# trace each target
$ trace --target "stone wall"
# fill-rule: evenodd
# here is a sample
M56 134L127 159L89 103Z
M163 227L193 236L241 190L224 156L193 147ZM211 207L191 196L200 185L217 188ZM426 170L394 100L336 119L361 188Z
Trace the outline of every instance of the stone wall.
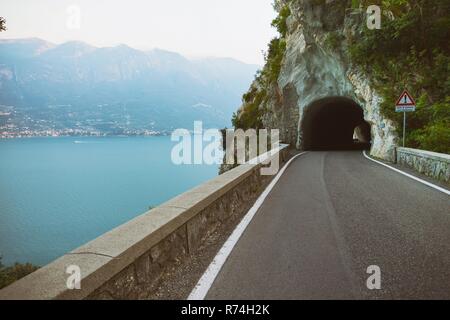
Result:
M0 291L0 300L9 299L144 299L150 296L161 282L162 276L177 262L195 253L204 241L221 226L231 223L241 218L255 201L273 177L260 175L262 164L245 164L223 174L210 181L179 196L84 245ZM69 266L78 266L81 271L81 290L71 290L67 288L67 279L71 276L65 272ZM285 161L288 153L287 146L283 146L273 157L280 157L280 164Z
M404 166L408 167L437 180L442 181L449 185L450 185L450 155L431 152L422 150L406 148L397 148L397 163Z

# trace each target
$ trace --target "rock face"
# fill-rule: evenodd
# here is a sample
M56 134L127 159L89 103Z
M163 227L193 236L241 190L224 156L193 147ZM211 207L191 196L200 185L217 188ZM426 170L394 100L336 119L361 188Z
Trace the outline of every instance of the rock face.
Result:
M284 0L276 2L278 7L289 6L291 14L287 19L286 48L280 73L277 82L268 88L269 98L260 107L264 127L281 129L281 136L284 141L293 145L300 149L304 149L304 128L303 121L308 110L315 107L321 99L340 98L345 98L357 103L364 110L364 120L370 125L372 145L371 155L391 161L395 159L395 149L398 139L393 122L383 117L379 108L381 98L371 86L369 76L365 75L350 60L348 50L348 46L357 32L366 26L365 10L358 10L350 9L350 1L336 1ZM257 78L251 88L256 88L261 85Z

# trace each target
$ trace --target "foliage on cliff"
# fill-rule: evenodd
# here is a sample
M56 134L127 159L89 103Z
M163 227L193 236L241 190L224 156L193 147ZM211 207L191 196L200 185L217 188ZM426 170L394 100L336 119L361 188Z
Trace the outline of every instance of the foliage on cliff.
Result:
M382 26L381 30L371 30L364 28L350 46L350 54L353 61L361 66L373 81L374 86L384 99L381 108L384 115L396 122L400 131L402 127L402 114L395 113L394 106L397 98L404 88L408 89L417 100L417 112L408 114L408 123L407 146L415 148L419 148L439 152L450 153L450 44L449 40L450 20L449 0L354 0L352 4L365 7L372 4L379 4L383 11Z
M279 12L278 16L272 21L272 26L278 30L279 36L271 40L268 50L265 56L265 65L263 69L257 73L255 81L258 85L251 88L243 97L243 104L241 108L238 112L233 114L232 122L234 127L246 130L250 128L259 129L263 127L261 106L268 97L267 88L276 83L280 73L282 65L282 61L286 50L286 42L285 38L287 33L287 25L286 21L291 13L287 5L282 6L276 1L274 4L275 9Z
M2 17L0 17L0 32L5 31L6 29L6 22L4 18Z
M2 258L0 255L0 289L9 285L16 281L37 270L39 268L29 263L25 264L21 264L17 263L10 267L3 266L2 261L1 263Z
M449 40L450 20L450 4L448 0L348 0L341 3L348 8L362 8L364 13L369 5L379 5L383 13L381 30L369 30L364 21L360 27L360 31L354 36L331 30L325 40L327 46L336 50L348 49L343 44L347 41L351 61L362 68L372 82L372 85L382 97L381 111L384 116L394 121L401 135L403 114L395 113L395 101L406 87L417 100L417 112L408 114L407 137L407 146L439 152L450 153L450 44ZM265 102L274 91L281 67L286 49L287 19L291 14L288 5L289 1L275 1L275 7L280 15L271 23L279 32L279 36L271 41L266 57L266 63L249 92L244 95L242 108L233 117L233 125L238 128L261 128ZM311 5L327 6L326 0L314 0Z

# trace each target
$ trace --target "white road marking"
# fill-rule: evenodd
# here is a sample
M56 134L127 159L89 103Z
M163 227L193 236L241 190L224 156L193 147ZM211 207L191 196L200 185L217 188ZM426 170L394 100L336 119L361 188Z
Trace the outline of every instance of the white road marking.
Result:
M450 191L431 183L419 178L407 173L388 165L380 161L373 159L367 155L365 151L364 150L363 154L367 159L390 169L394 171L410 178L430 187L442 192L448 195L450 195Z
M234 247L250 223L268 195L277 183L288 167L295 159L307 153L305 152L295 156L291 159L288 162L279 172L260 196L227 240L222 247L198 282L196 286L190 294L187 300L204 300L211 287L220 271L228 258Z

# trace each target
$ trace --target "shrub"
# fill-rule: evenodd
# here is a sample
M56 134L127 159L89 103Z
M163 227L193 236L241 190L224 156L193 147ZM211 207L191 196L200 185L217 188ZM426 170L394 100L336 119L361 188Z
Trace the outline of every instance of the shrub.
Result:
M8 30L6 28L6 22L4 18L2 17L0 17L0 32Z
M272 24L278 31L280 36L271 40L265 59L266 62L264 68L256 74L255 80L263 89L259 89L252 87L248 92L243 95L243 105L240 111L233 114L232 123L234 127L246 130L251 128L254 129L259 129L263 128L262 117L262 110L264 102L267 100L267 91L270 86L276 85L282 67L282 63L286 49L286 42L285 38L287 33L287 25L286 21L291 13L288 6L283 6L279 11L278 17L273 20Z
M24 264L15 263L14 266L6 267L1 263L2 257L0 257L0 289L9 285L16 281L37 270L38 267L28 263Z
M272 22L272 26L275 27L281 36L281 37L285 37L288 30L287 25L287 18L290 16L291 12L288 6L286 5L281 8L277 17Z

